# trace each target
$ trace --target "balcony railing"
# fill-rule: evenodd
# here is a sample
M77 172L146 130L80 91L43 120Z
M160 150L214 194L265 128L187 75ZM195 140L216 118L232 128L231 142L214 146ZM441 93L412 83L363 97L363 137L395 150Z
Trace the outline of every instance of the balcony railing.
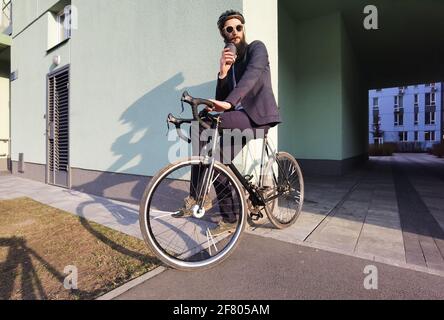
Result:
M0 33L4 33L10 35L12 32L12 0L1 0L1 9L2 9L0 17Z

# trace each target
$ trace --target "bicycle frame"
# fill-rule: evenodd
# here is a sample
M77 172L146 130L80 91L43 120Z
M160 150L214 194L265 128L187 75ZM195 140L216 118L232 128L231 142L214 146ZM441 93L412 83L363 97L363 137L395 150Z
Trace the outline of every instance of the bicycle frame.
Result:
M226 161L225 155L222 152L224 162L229 162L227 165L235 175L244 188L250 195L250 199L255 206L264 206L268 203L279 197L279 194L274 195L266 199L263 198L261 194L257 192L257 188L263 185L264 173L266 165L265 160L273 158L280 167L277 161L275 152L273 152L268 140L268 136L266 135L263 140L260 168L260 176L257 184L253 184L245 178L231 161ZM205 196L209 193L209 189L214 176L214 167L215 159L213 154L211 152L211 156L206 155L203 163L210 166L206 169L202 181L202 187L198 193L198 198L197 202L201 207L205 201ZM219 121L216 122L212 138L212 150L216 150L219 136L220 138L219 127ZM277 186L277 178L273 170L273 178Z

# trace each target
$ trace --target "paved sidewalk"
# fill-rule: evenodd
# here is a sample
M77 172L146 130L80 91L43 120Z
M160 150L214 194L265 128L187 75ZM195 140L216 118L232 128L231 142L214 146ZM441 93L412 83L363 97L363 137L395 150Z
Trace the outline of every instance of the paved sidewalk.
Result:
M257 228L251 228L250 233L280 240L327 250L395 265L409 267L416 270L426 270L432 273L443 274L444 268L444 160L425 154L398 154L392 157L384 157L372 158L366 167L339 178L306 178L306 202L301 215L295 225L286 230L275 230L264 218L264 224Z
M380 158L369 163L367 167L339 178L308 178L306 184L305 204L301 215L295 225L286 230L275 230L266 222L261 228L253 229L255 234L271 237L279 240L293 242L297 244L306 244L325 249L366 258L390 262L394 264L406 263L400 221L398 211L396 194L391 174L389 158Z
M423 154L419 155L404 154L393 157L372 159L365 168L339 178L306 178L306 201L300 218L291 228L284 230L274 230L265 218L262 225L248 228L248 233L264 237L321 249L428 272L442 274L444 270L444 232L444 160ZM11 176L0 176L0 199L9 199L25 196L85 218L141 239L138 221L138 206L43 184Z
M24 179L9 175L10 176L0 176L0 200L11 199L21 197L28 197L45 204L85 218L126 234L142 239L138 222L138 205L134 205L105 198L65 189L48 185L35 181Z

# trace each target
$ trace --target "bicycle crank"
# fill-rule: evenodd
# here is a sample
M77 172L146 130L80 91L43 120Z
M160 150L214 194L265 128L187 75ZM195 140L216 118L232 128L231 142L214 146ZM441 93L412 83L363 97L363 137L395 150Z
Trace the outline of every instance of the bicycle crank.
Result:
M262 209L256 206L255 207L249 198L247 201L250 219L255 222L258 221L264 217L261 211Z

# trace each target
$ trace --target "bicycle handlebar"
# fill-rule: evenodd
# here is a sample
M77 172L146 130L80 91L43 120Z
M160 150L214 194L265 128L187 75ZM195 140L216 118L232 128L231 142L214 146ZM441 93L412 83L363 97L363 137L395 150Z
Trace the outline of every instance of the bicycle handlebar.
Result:
M191 143L191 139L187 137L182 133L181 129L181 125L185 123L191 124L194 121L199 121L200 125L202 125L205 129L209 129L212 127L202 120L202 117L210 115L206 109L205 109L198 113L198 107L201 105L206 105L212 109L216 108L215 107L214 103L207 99L195 98L189 95L187 91L182 94L181 103L185 102L191 106L192 110L193 119L183 119L174 117L170 112L167 118L167 124L169 129L169 124L175 125L177 133L181 139L185 140L187 143Z
M169 127L169 123L173 124L176 128L177 133L180 138L188 143L191 143L191 139L187 137L182 133L181 129L181 125L184 123L190 123L194 120L192 119L180 119L175 117L170 113L168 116L167 121L168 129Z
M212 109L216 108L215 107L214 103L206 99L197 98L193 98L193 97L189 95L187 91L185 91L182 95L181 101L187 103L191 106L192 109L193 119L199 121L199 123L205 128L210 130L210 126L202 120L200 115L198 112L198 107L201 105L205 105L211 108Z

